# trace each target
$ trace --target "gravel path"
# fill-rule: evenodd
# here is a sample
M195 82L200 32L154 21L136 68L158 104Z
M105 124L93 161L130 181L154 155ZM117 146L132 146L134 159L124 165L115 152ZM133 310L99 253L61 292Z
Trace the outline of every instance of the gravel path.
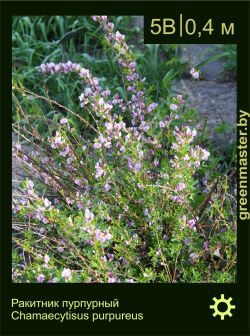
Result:
M175 82L173 88L174 93L184 94L190 107L197 109L199 120L202 120L203 116L207 118L208 137L214 141L217 146L222 147L235 140L236 136L234 129L236 124L236 113L237 109L236 102L236 82L221 83L211 80L205 80L195 81L190 86L190 80L182 80ZM216 130L222 123L227 124L227 130L225 134L219 134Z
M194 81L188 89L189 81L183 80L175 83L174 90L179 93L184 92L186 93L188 102L190 106L196 109L200 120L205 116L207 119L208 134L218 147L224 147L229 143L235 141L236 137L235 128L237 116L237 95L236 74L222 74L224 69L224 62L222 59L218 59L201 67L201 76L202 80ZM222 45L200 44L192 44L188 45L182 45L182 59L188 63L190 67L203 61L209 57L217 54ZM227 130L223 135L216 132L216 128L223 123L228 125Z

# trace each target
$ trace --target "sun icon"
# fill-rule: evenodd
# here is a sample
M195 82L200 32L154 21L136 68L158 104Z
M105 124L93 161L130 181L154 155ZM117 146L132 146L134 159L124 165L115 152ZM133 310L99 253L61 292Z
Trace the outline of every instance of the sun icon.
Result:
M214 303L215 301L214 305L210 305L210 309L214 309L213 317L215 317L218 315L220 315L221 320L224 320L224 318L227 314L230 317L232 317L231 309L235 309L235 305L231 305L232 298L230 297L227 299L226 300L224 294L221 294L220 300L215 297L213 299ZM225 306L227 307L226 310L224 308L222 312L218 307L221 303Z

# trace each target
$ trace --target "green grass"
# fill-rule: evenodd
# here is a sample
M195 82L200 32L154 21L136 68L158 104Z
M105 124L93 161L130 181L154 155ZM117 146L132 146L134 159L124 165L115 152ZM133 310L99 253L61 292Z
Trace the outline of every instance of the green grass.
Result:
M72 96L74 102L80 93L79 85L72 76L46 76L42 80L37 68L41 63L52 62L63 62L69 60L81 63L85 68L90 68L93 74L98 77L104 85L108 82L121 93L122 89L118 86L119 80L119 73L116 61L104 42L103 35L100 30L90 17L72 16L26 16L13 18L13 31L12 36L13 54L13 81L18 82L25 87L45 96L48 91L62 104L72 109ZM128 43L134 51L139 65L139 70L142 75L147 75L147 80L158 96L165 96L169 89L172 79L181 75L186 65L181 62L178 52L178 45L143 45L143 29L136 24L134 16L111 17L117 30L126 35Z

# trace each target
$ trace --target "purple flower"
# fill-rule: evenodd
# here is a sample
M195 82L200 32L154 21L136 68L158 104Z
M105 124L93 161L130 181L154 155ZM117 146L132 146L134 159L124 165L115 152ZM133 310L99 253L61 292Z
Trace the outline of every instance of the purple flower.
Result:
M210 155L210 152L209 152L202 148L201 150L202 158L203 160L207 160Z
M179 106L178 108L178 105L174 104L171 104L170 107L170 109L174 111L177 110L178 110Z
M133 75L128 75L126 76L127 80L131 82L132 81L135 79L135 74L131 74Z
M170 196L170 200L174 201L175 202L180 203L180 204L184 202L184 201L183 197L179 196Z
M73 155L72 155L68 157L66 161L68 165L72 165L70 164L75 160L75 156Z
M77 202L76 205L79 210L82 210L83 208L83 203L81 202Z
M83 184L81 180L80 179L76 179L75 178L74 183L81 188L83 187Z
M67 118L63 118L60 120L60 124L63 124L61 125L66 124L68 123L68 119Z
M21 150L21 144L19 143L15 143L15 147L17 150Z
M155 103L150 104L147 109L147 112L150 113L155 109L157 108L158 104L154 102Z
M184 190L186 186L185 183L181 183L183 182L179 183L178 183L175 188L175 191L178 192Z
M141 160L144 156L144 154L142 150L140 150L139 152L138 150L138 155Z
M87 207L85 210L85 219L87 223L90 223L94 218L94 214L91 212L90 211Z
M12 204L12 209L14 213L18 213L16 212L20 211L20 207L21 206L17 205Z
M159 124L160 129L161 128L165 128L166 126L166 122L164 121L160 121Z
M62 146L65 142L65 141L60 135L57 131L56 134L56 136L51 138L51 139L48 140L51 142L51 148L58 148Z
M194 128L192 131L192 137L195 137L197 134L197 132Z
M209 242L205 241L203 244L203 248L204 250L208 250L209 248Z
M127 149L123 146L122 147L121 145L120 150L123 154L126 150Z
M127 224L129 228L130 227L134 226L134 224L135 224L133 220L130 220L130 222L129 220Z
M158 249L156 252L157 257L158 256L161 255L161 249Z
M68 268L64 268L62 272L61 271L61 276L66 279L70 279L72 276L72 271Z
M108 240L112 239L112 235L110 234L109 229L105 229L104 234L105 240Z
M160 166L159 165L159 160L155 159L153 162L153 166L156 167Z
M53 278L49 280L48 279L48 283L56 283L57 281L57 279L55 278Z
M48 264L50 260L50 257L47 255L45 255L44 260L46 264Z
M112 235L110 234L109 229L106 229L103 234L100 229L96 229L95 231L95 235L96 239L100 242L104 242L108 240L112 239Z
M46 233L46 229L42 227L42 229L41 227L39 231L41 234L45 234Z
M96 164L95 166L96 170L95 178L97 179L103 175L105 175L108 173L101 167L100 163L102 163L102 162L99 158L99 160Z
M110 189L111 187L107 182L104 186L104 189L107 193Z
M109 89L107 89L103 91L102 90L101 94L103 97L107 97L110 96L111 92ZM86 95L86 91L85 89L85 93Z
M110 262L113 261L114 257L114 254L112 254L108 253L107 255L109 259L108 261Z
M190 238L186 238L185 240L184 238L184 243L185 245L189 245L190 244L192 240Z
M193 219L192 219L188 221L188 226L191 228L189 229L193 229L196 223L197 222Z
M66 157L68 154L69 152L70 154L71 150L69 146L66 147L62 150L64 151L60 151L60 155L63 157Z
M194 68L193 67L190 71L191 76L195 79L197 79L201 76L200 75L199 71Z
M101 148L101 144L99 142L95 142L93 146L95 149L100 149Z
M118 30L115 35L115 38L117 42L120 42L124 40L125 38L124 34L123 36Z
M28 180L27 183L27 188L30 190L34 188L34 182L30 180Z
M197 168L200 166L200 162L198 161L197 160L194 164L194 167Z
M44 200L44 206L47 208L51 206L51 202L46 198Z
M131 63L129 64L131 68L136 68L136 62L135 61L131 61L133 62L129 62Z
M181 103L181 105L185 103L185 102L182 95L177 95L176 100L177 100L180 105Z
M108 274L108 283L117 283L118 281L117 277L115 277L110 271Z
M171 148L175 150L178 150L179 146L175 143L172 143L172 144Z
M41 274L39 274L36 279L37 279L37 282L42 283L45 281L45 275Z
M191 264L195 264L194 263L197 258L199 258L199 254L195 252L193 253L192 253L189 255L190 259L189 257L189 261Z

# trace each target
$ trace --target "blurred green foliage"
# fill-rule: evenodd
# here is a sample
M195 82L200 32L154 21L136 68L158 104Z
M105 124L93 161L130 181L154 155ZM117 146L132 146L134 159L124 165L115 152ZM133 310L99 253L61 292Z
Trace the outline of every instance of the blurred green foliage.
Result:
M42 63L51 62L63 62L69 60L79 63L90 70L105 85L107 81L113 89L121 94L123 89L119 85L119 69L111 51L109 51L102 34L90 17L78 16L24 16L22 17L13 17L12 43L13 47L12 57L13 61L13 81L18 82L23 86L42 95L47 95L48 91L59 103L73 109L81 90L81 84L72 76L47 76L42 79L37 67ZM181 60L178 45L144 45L142 28L135 16L117 16L111 18L117 30L126 35L127 41L135 53L140 71L143 76L147 76L147 81L158 96L166 96L169 91L170 84L173 78L182 74L186 66Z

